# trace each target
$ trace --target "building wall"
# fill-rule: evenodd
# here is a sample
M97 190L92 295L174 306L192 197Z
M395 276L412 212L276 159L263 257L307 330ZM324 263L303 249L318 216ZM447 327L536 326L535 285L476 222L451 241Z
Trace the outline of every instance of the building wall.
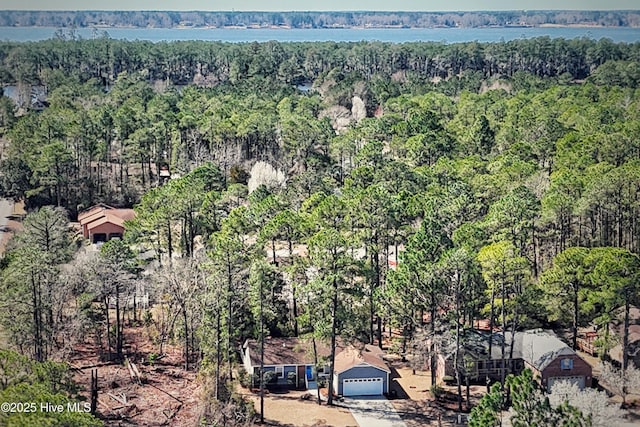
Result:
M248 348L243 348L241 351L243 364L245 369L247 373L252 374L252 371L255 375L255 371L252 368L250 350L248 346L246 347Z
M559 356L548 365L540 374L541 378L541 382L544 387L547 387L547 379L553 377L566 377L585 376L585 387L591 387L592 379L592 369L590 365L577 355L569 355L567 356ZM569 359L573 360L573 365L572 369L562 369L561 362L562 364L562 359Z
M315 369L312 364L305 365L277 365L283 367L283 378L277 378L277 381L269 384L274 385L288 385L287 376L290 371L296 374L296 378L294 380L294 384L289 385L293 388L305 389L307 384L306 371L307 366L312 367L315 381ZM252 374L254 378L258 378L260 369L259 366L252 366L251 356L249 347L241 349L241 356L244 367L248 374ZM276 367L273 365L264 365L264 371L275 371Z
M300 381L298 365L277 365L283 368L283 377L277 377L266 385L271 386L277 385L280 386L288 386L291 388L300 388L301 383L303 388L306 383L306 378L302 375L302 381ZM255 379L253 384L259 384L257 378L259 378L259 374L260 370L259 366L254 366L252 371ZM272 365L264 365L264 372L276 371L276 366ZM297 374L290 381L288 377L289 373ZM304 373L305 365L300 365Z
M107 239L109 239L109 235L114 233L118 233L122 235L124 232L124 228L116 224L111 223L107 222L107 223L102 224L93 228L89 230L90 235L90 239L93 243L93 237L97 234L106 234Z
M388 394L388 384L389 376L387 372L372 366L356 366L336 375L334 383L334 388L339 396L343 394L343 386L342 379L367 378L374 378L383 377L383 391Z

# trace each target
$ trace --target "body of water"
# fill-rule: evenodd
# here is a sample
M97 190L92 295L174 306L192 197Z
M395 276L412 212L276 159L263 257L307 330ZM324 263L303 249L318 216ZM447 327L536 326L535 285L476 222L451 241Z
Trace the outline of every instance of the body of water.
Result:
M426 41L451 43L475 41L482 42L496 42L544 36L569 39L582 38L598 39L606 38L616 42L640 42L640 28L610 27L587 27L583 28L565 27L544 27L542 28L445 28L423 29L214 29L192 28L184 29L146 28L142 29L124 28L83 28L75 30L76 34L84 39L103 36L106 32L111 39L145 40L154 42L184 40L222 41L239 43L244 42L264 42L272 40L284 42L329 41L343 42L368 41L377 41L398 43ZM52 39L58 29L41 27L0 27L0 40L22 42Z

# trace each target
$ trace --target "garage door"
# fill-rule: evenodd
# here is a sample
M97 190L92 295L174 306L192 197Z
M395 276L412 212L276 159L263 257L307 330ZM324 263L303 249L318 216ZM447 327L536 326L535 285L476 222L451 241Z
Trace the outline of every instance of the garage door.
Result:
M585 385L585 376L568 376L566 377L550 377L547 382L548 391L552 391L553 386L555 382L565 381L569 382L578 386L580 390L584 389Z
M370 395L383 395L383 378L361 378L357 379L343 379L343 396Z

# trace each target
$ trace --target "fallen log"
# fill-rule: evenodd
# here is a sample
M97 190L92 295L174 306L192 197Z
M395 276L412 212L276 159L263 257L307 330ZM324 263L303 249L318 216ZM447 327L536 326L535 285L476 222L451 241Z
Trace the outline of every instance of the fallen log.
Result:
M82 370L96 368L108 366L118 365L118 363L114 361L110 361L112 362L100 362L88 365L81 366L77 366L73 364L70 365L72 370L80 371Z
M125 364L128 368L131 380L136 383L141 384L140 377L136 373L133 368L131 363L128 358L126 359L125 360Z
M166 394L171 397L177 401L181 404L185 403L180 399L168 392L150 383L149 384L150 386Z
M139 383L142 383L144 379L143 375L140 372L137 367L135 363L131 362L129 362L137 378Z
M126 396L124 393L121 393L121 397L116 396L111 393L107 392L106 394L111 397L111 398L124 405L127 405L127 401Z

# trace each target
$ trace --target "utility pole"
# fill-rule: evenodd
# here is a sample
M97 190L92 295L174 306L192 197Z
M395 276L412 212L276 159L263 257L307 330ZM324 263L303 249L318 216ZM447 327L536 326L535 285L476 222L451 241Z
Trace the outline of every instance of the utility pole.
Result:
M264 330L263 307L263 281L261 277L259 290L260 304L260 335L261 347L260 370L260 423L264 424L264 361Z

